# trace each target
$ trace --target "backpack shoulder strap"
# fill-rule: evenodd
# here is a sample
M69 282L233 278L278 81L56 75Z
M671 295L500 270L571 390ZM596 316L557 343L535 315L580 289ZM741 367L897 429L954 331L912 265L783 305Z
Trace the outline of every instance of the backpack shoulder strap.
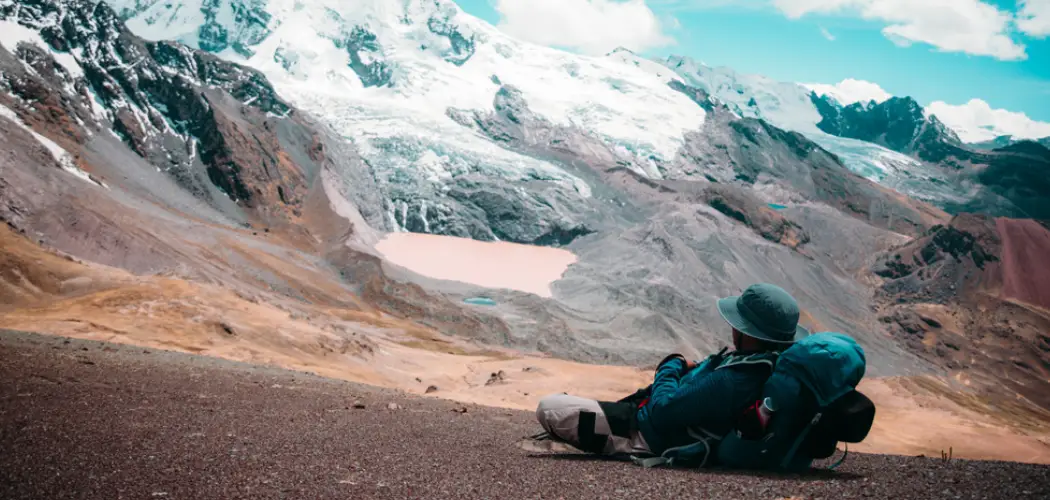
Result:
M802 444L810 432L819 422L822 416L822 412L817 412L811 420L803 429L794 441L791 447L782 460L780 466L783 469L787 469L789 465L794 458Z
M716 370L724 369L734 367L766 367L770 373L774 370L779 354L775 352L762 352L745 355L741 354L730 354L726 356L717 367Z

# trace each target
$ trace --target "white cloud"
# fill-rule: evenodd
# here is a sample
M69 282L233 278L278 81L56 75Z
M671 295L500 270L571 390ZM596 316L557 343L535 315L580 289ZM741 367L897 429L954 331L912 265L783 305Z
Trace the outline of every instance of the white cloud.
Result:
M1019 0L1021 8L1018 13L1017 26L1023 32L1031 36L1041 38L1050 35L1050 0Z
M875 83L862 80L846 79L834 85L822 84L803 84L803 86L815 92L819 95L831 96L844 105L848 105L859 102L875 101L880 103L889 99L893 96Z
M545 45L569 48L590 54L604 54L620 46L639 51L671 44L673 40L664 33L662 23L644 0L615 1L611 0L495 0L495 8L501 17L499 28L511 35L521 39Z
M820 31L823 36L828 40L831 41L835 41L836 37L825 28L824 27L820 27Z
M941 121L955 130L964 142L979 142L993 139L999 136L1007 135L1025 139L1035 139L1050 137L1050 123L1034 121L1023 113L991 108L989 104L979 99L973 99L963 105L951 105L941 101L933 102L926 108L928 113L934 115Z
M1012 15L980 0L773 0L774 5L790 18L796 19L808 14L833 14L847 12L857 12L862 18L887 23L881 32L896 44L926 43L946 52L962 52L974 55L989 56L1004 60L1026 59L1025 46L1014 41L1009 35L1013 19ZM1042 17L1035 17L1031 24L1035 30L1044 26L1037 21ZM1030 5L1047 3L1048 0L1025 0Z
M810 13L831 13L850 6L854 6L858 2L855 0L773 0L774 5L790 18L796 19Z

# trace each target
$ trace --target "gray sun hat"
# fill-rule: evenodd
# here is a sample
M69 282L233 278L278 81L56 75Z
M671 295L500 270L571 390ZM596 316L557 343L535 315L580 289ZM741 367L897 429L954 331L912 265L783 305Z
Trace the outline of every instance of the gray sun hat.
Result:
M800 311L796 300L782 288L772 284L760 283L748 287L742 295L729 297L718 300L718 309L722 316L730 325L744 334L761 340L778 343L793 343L797 337L805 337L809 335L809 330L799 324Z

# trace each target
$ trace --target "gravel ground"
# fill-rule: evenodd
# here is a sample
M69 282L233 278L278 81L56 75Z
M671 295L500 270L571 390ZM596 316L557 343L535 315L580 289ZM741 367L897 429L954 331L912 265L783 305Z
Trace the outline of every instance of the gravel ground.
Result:
M418 397L288 371L141 348L0 331L0 498L555 498L667 498L678 497L770 499L781 498L1050 498L1050 467L1000 462L952 461L914 457L854 455L836 472L794 476L757 476L737 472L651 469L569 453L546 453L521 445L521 437L538 431L531 414Z

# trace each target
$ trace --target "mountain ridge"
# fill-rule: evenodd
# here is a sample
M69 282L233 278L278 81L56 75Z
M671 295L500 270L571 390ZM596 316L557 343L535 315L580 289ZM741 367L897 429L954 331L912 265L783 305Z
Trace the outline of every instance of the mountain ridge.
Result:
M815 92L810 96L824 118L817 126L829 134L876 142L944 171L948 181L961 185L978 184L978 190L966 199L945 201L940 205L951 213L975 212L1012 217L1050 218L1050 190L1045 173L1050 167L1050 149L1035 141L1008 142L1005 146L989 150L982 150L963 143L933 115L929 115L911 98L892 98L880 104L854 104L843 108L829 98L821 98Z
M1050 137L1046 137L1041 139L1018 139L1008 135L1004 135L989 141L974 143L969 143L970 147L981 150L993 150L1012 145L1013 144L1026 141L1031 142L1035 142L1044 146L1050 148Z

